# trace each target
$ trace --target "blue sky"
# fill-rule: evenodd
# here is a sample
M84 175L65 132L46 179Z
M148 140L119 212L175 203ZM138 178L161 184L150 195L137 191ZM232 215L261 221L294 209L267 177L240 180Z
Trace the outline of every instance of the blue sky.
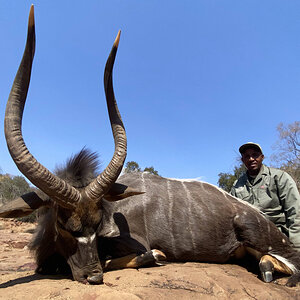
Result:
M163 177L200 178L216 185L219 172L230 172L236 164L239 146L246 141L256 141L262 145L268 164L273 151L272 147L278 139L276 128L280 122L287 124L299 120L300 104L300 1L257 0L229 1L214 0L182 1L142 0L78 1L34 1L37 39L36 52L29 91L23 119L23 135L28 148L41 163L51 170L85 146L99 153L104 166L110 161L114 148L106 108L103 85L103 71L106 60L118 30L122 30L121 39L114 70L114 81L115 93L129 139L127 161L134 160L142 167L153 166ZM22 56L26 37L28 12L32 1L2 0L0 4L0 32L2 40L0 45L0 165L2 172L18 175L18 171L9 155L4 137L3 123L6 103L13 80Z

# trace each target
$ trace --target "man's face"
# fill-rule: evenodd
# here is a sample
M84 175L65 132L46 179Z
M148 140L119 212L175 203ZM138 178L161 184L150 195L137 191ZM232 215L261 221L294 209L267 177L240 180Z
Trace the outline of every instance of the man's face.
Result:
M257 175L259 172L263 162L264 156L261 152L254 148L249 148L245 150L245 151L242 155L242 160L248 170L249 174L252 175Z

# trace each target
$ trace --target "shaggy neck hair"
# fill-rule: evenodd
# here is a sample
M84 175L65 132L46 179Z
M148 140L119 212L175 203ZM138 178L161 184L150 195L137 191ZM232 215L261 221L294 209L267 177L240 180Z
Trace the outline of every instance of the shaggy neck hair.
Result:
M89 149L83 148L80 152L69 158L63 166L56 167L55 171L54 171L57 176L66 181L74 187L78 188L82 188L87 186L93 179L95 179L99 172L99 167L100 163L99 162L97 153L89 151Z

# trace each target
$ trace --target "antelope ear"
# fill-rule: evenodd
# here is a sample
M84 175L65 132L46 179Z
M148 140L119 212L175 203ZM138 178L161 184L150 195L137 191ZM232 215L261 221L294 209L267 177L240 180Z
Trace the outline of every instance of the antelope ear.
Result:
M114 183L109 191L104 195L104 199L110 201L116 201L121 200L128 197L145 193L146 192L139 191L126 185L125 185L118 183Z
M50 200L48 196L42 192L37 190L38 191L28 193L21 196L5 204L0 207L0 217L5 218L16 218L25 216L30 214L37 209L43 206L49 205L50 204Z

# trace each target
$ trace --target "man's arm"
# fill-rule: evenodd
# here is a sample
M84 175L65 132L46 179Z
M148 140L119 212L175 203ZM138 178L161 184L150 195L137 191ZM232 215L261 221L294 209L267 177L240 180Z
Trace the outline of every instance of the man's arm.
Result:
M278 194L282 203L286 218L286 225L288 229L289 233L289 238L292 243L297 250L300 251L300 196L296 185L292 177L285 172L283 172L278 178L277 185L278 183Z

